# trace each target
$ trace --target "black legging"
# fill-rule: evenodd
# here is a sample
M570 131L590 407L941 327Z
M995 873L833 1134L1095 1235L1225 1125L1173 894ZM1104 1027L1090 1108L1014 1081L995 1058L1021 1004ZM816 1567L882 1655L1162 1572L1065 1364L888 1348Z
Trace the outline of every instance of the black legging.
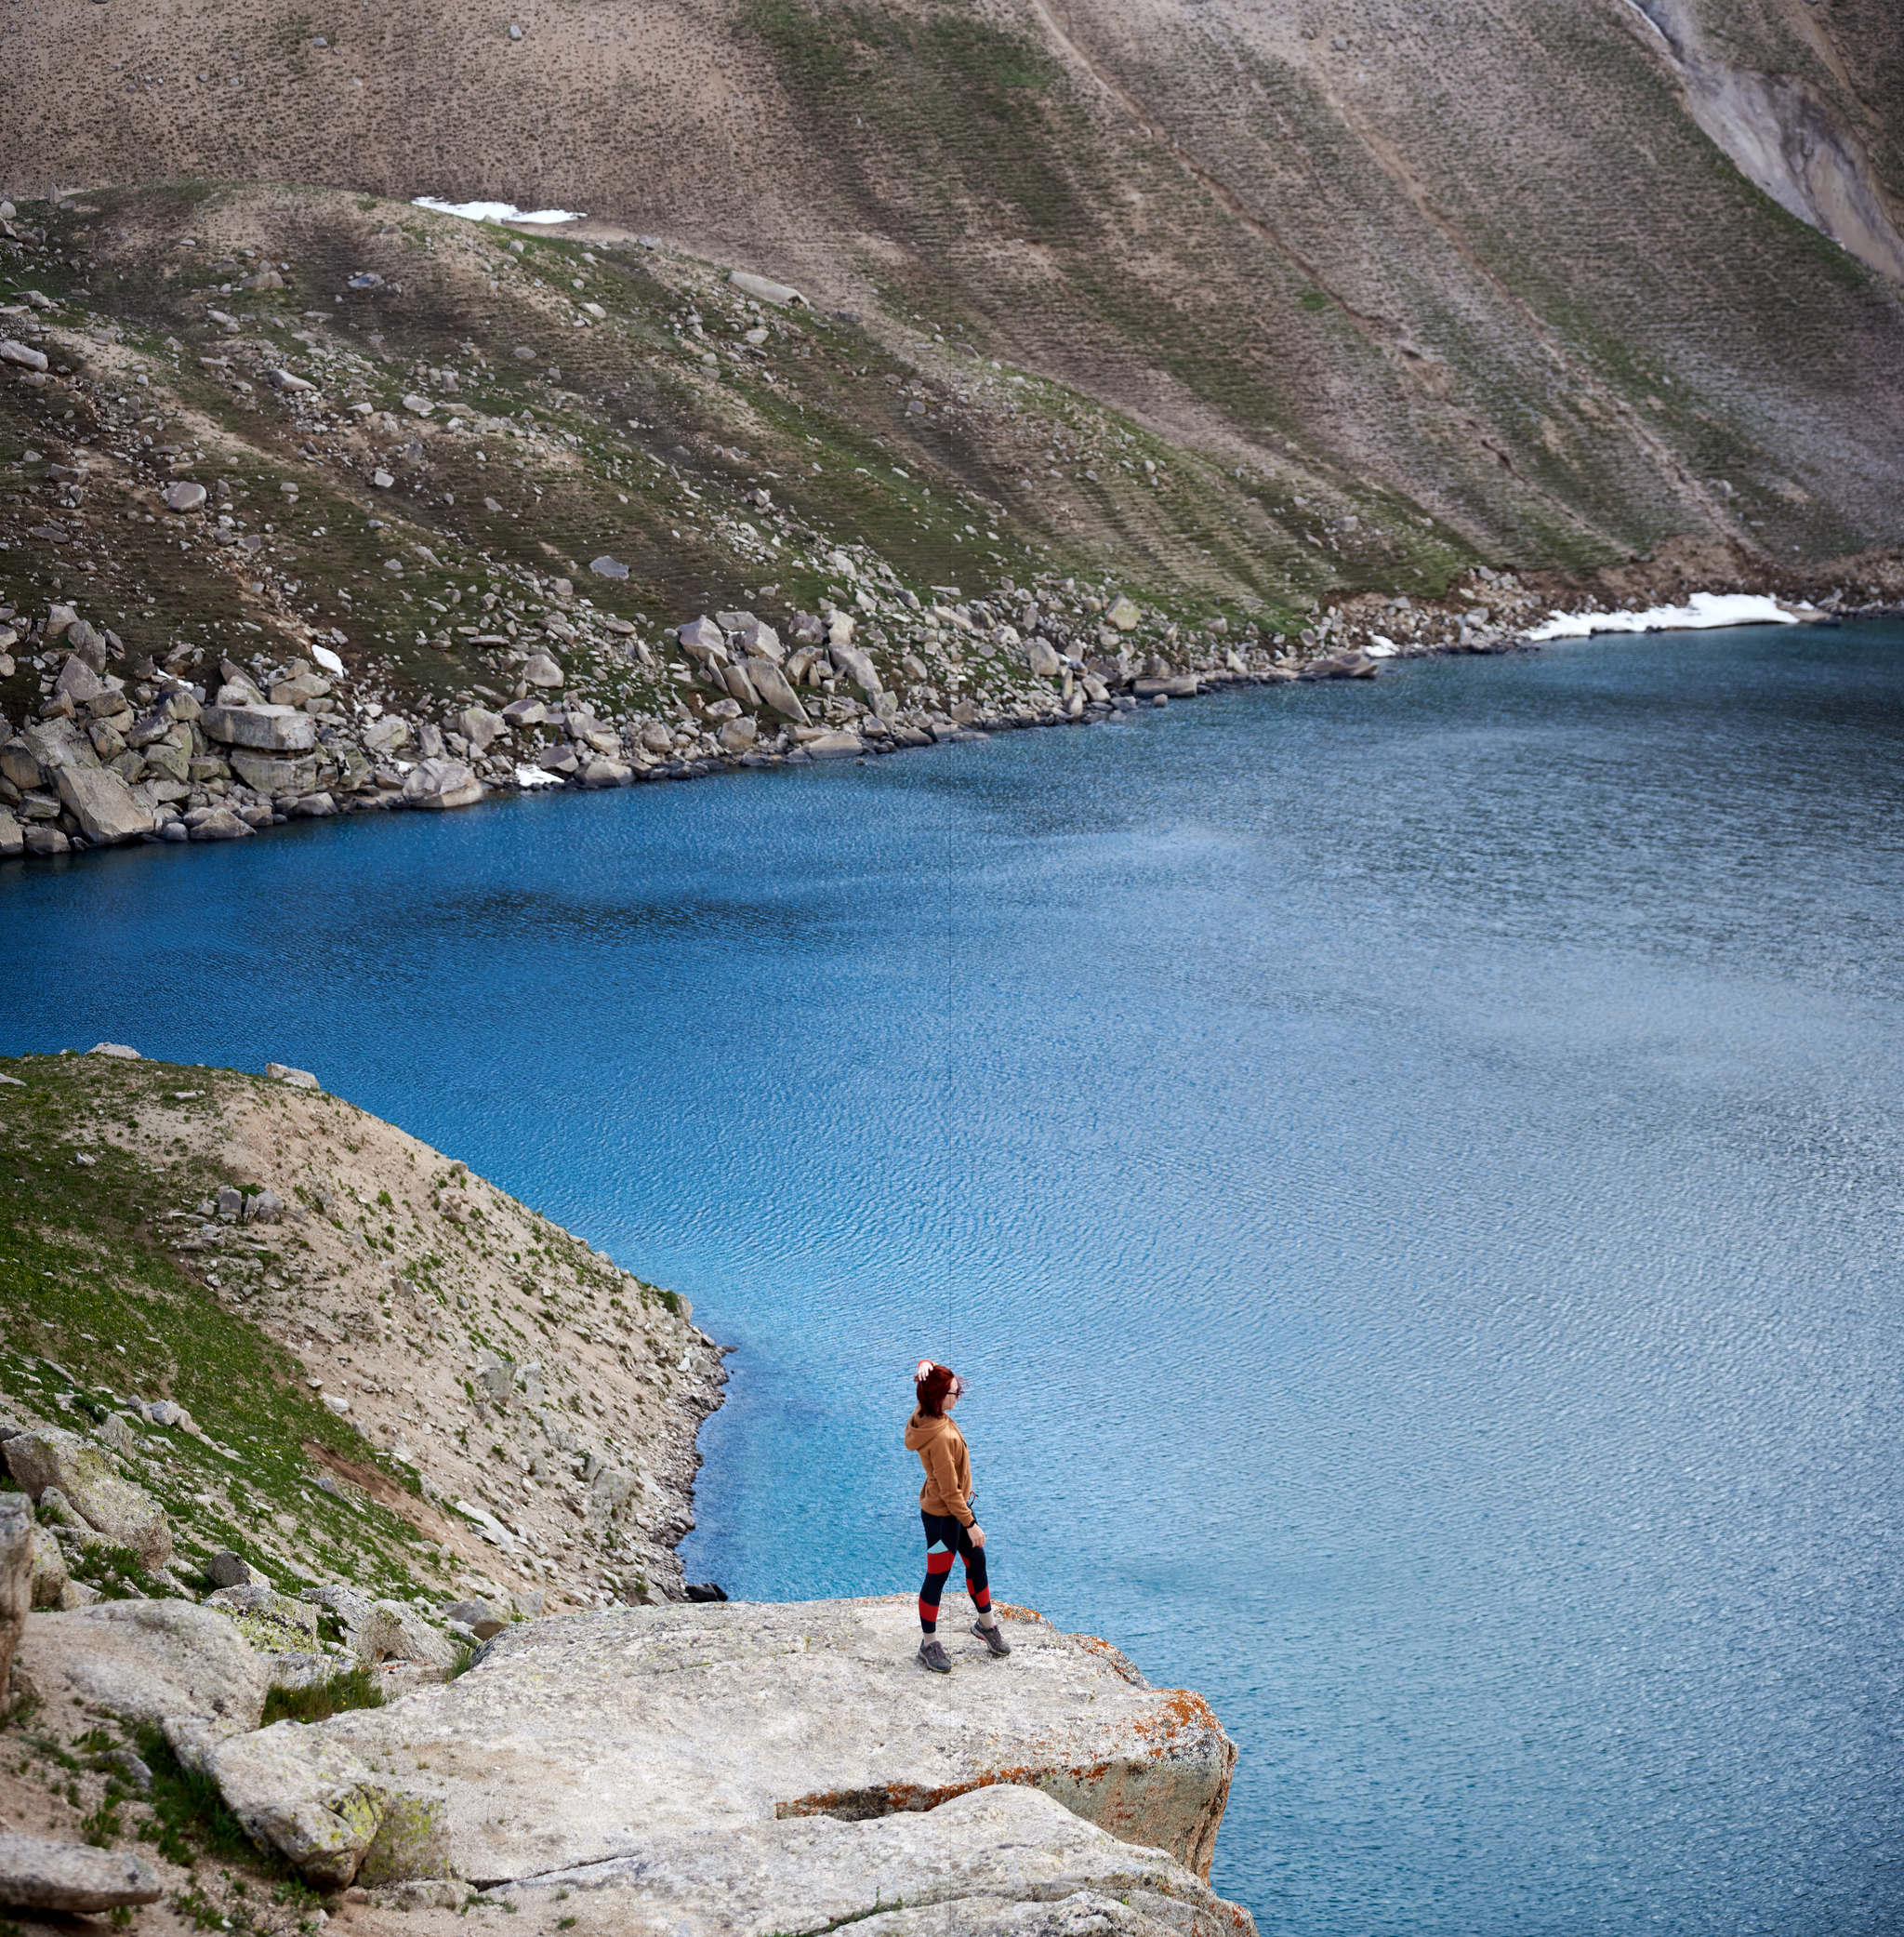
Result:
M980 1615L988 1614L991 1605L985 1549L972 1544L969 1529L954 1517L921 1513L927 1546L926 1572L918 1605L923 1633L931 1637L935 1631L941 1599L956 1554L963 1558L968 1590Z

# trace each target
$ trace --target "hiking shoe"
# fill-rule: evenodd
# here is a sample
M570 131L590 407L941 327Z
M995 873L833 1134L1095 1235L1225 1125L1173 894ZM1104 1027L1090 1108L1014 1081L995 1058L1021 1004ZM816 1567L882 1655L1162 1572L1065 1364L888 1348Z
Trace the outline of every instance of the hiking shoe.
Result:
M931 1671L942 1674L950 1674L952 1666L943 1646L936 1638L927 1638L921 1641L918 1655L919 1662Z
M983 1640L994 1657L1002 1657L1010 1654L1012 1651L998 1625L987 1626L975 1621L971 1631Z

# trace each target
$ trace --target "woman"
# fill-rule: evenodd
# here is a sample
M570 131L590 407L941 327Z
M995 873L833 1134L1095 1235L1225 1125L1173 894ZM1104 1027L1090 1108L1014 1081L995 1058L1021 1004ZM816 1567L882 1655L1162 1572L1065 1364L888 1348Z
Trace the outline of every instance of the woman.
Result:
M952 1665L935 1634L941 1597L956 1554L964 1559L967 1587L978 1614L972 1629L996 1657L1011 1653L992 1609L985 1554L985 1535L972 1513L969 1449L950 1414L964 1388L952 1369L923 1359L916 1368L917 1408L906 1429L905 1444L919 1454L926 1475L919 1500L927 1547L926 1572L918 1605L923 1634L919 1661L932 1672L950 1673Z

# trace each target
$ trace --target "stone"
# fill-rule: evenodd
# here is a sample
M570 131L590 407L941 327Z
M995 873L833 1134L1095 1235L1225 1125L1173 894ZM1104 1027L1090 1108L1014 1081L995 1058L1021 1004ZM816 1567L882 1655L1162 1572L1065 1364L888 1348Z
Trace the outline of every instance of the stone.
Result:
M427 418L432 415L435 405L433 401L420 393L413 392L404 394L401 401L403 409L416 416Z
M135 1454L139 1450L139 1441L130 1422L124 1413L113 1413L97 1429L97 1437L101 1444L123 1458Z
M24 1493L0 1494L0 1698L7 1694L13 1661L33 1603L37 1549L34 1534L46 1532L35 1526L31 1506Z
M469 1628L478 1639L486 1639L505 1630L509 1623L485 1602L479 1599L468 1599L454 1604L444 1611L444 1621L457 1622Z
M444 811L473 804L483 799L484 789L469 766L459 762L443 758L421 761L403 777L403 797L410 806Z
M77 705L85 705L103 696L109 689L99 674L84 657L75 651L65 662L54 683L54 691L70 698Z
M455 730L462 735L473 751L479 754L484 753L503 730L506 723L500 714L473 706L459 712L454 720Z
M597 790L628 785L633 779L633 769L626 763L599 754L583 763L578 769L577 777L583 788Z
M216 704L204 710L201 722L207 736L224 744L268 752L301 752L315 749L317 720L298 707L284 705Z
M157 1723L178 1716L198 1717L214 1735L257 1729L269 1682L265 1663L229 1618L216 1611L185 1600L100 1600L78 1611L29 1616L18 1659L48 1706L69 1696L130 1721Z
M1132 682L1131 691L1138 697L1154 697L1160 695L1170 697L1196 697L1199 689L1199 681L1195 675L1172 675L1168 677L1143 678Z
M126 1852L61 1842L9 1832L0 1832L0 1905L43 1912L86 1915L151 1904L162 1895L161 1880L140 1859Z
M843 642L830 643L828 650L834 665L867 700L875 699L882 690L880 678L870 658L862 649Z
M282 367L268 367L264 373L265 380L270 387L281 392L296 393L300 392L309 393L317 390L314 384Z
M810 716L780 667L770 659L759 658L748 661L748 677L760 704L784 719L800 725L808 725Z
M276 1062L268 1062L265 1068L266 1077L291 1086L314 1091L320 1090L321 1086L315 1076L311 1072Z
M1104 614L1104 622L1119 631L1128 632L1135 629L1141 622L1142 615L1136 604L1127 596L1120 594Z
M134 1549L149 1572L165 1564L172 1556L172 1534L163 1508L145 1491L121 1477L102 1451L68 1430L49 1427L15 1435L0 1447L13 1478L26 1493L37 1498L48 1488L57 1488L85 1521L110 1542Z
M0 744L0 776L22 791L30 791L46 785L46 776L26 736L16 736Z
M734 754L745 753L753 747L758 736L758 725L752 718L744 715L739 718L724 723L716 734L717 740L723 750Z
M86 1054L124 1060L142 1060L139 1053L129 1045L102 1041L94 1045Z
M372 471L370 482L374 487L386 490L391 488L396 481L392 473L379 466Z
M45 372L48 365L45 353L13 339L0 340L0 362L33 372Z
M857 734L849 730L824 732L816 737L804 743L803 750L811 760L823 760L855 757L865 752L865 744Z
M271 799L294 798L314 790L317 776L316 760L276 757L243 748L231 748L227 761L234 776L249 789Z
M207 492L203 484L189 480L179 480L167 484L161 493L162 500L167 511L177 514L187 514L202 511L207 500Z
M625 580L628 576L628 567L611 556L603 555L591 560L589 568L596 576L614 580Z
M542 700L531 697L526 697L512 702L503 710L502 719L510 728L519 729L546 723L549 717L548 707Z
M319 1611L315 1605L290 1598L258 1580L219 1587L207 1596L203 1605L231 1618L251 1646L265 1653L311 1652L318 1645Z
M1041 635L1034 634L1025 643L1025 650L1030 671L1035 677L1049 678L1059 676L1064 670L1063 659L1053 646Z
M375 754L389 754L408 744L412 736L409 723L399 714L386 713L365 725L362 735L364 746Z
M41 825L33 825L26 828L23 834L23 845L27 854L42 856L65 854L70 851L70 842L66 834L59 829Z
M229 809L219 808L212 810L189 829L189 838L195 842L227 841L249 837L253 831L250 826Z
M88 842L95 845L115 845L152 831L155 824L152 811L139 803L120 776L109 769L61 767L55 776L60 802L78 822Z
M335 816L338 811L334 796L329 791L318 790L298 797L287 811L290 818L318 818Z
M559 689L565 683L565 676L560 664L547 653L533 653L522 668L522 677L527 684L545 689Z
M807 300L797 288L753 273L736 270L730 272L729 280L733 285L746 295L778 307L804 305Z
M1025 1609L1003 1610L1014 1655L994 1664L974 1638L946 1635L956 1673L925 1684L911 1599L897 1597L833 1602L639 1607L512 1626L496 1635L469 1672L391 1705L220 1741L210 1751L210 1771L241 1821L317 1882L462 1875L537 1911L562 1892L625 1890L638 1919L604 1900L602 1920L703 1937L738 1930L823 1929L869 1915L879 1903L1051 1898L1093 1886L1117 1898L1144 1891L1178 1906L1177 1932L1248 1931L1248 1915L1211 1896L1205 1882L1236 1752L1199 1696L1155 1689L1103 1641L1064 1634Z
M33 1608L58 1607L70 1577L64 1552L58 1539L48 1528L35 1525L33 1530L33 1560L31 1603ZM4 1690L4 1679L0 1679L0 1690Z
M258 1585L271 1585L236 1553L227 1549L212 1554L205 1563L204 1572L217 1588L222 1588Z
M691 657L705 661L716 653L725 654L726 644L724 632L714 620L703 616L678 629L676 635L684 651Z

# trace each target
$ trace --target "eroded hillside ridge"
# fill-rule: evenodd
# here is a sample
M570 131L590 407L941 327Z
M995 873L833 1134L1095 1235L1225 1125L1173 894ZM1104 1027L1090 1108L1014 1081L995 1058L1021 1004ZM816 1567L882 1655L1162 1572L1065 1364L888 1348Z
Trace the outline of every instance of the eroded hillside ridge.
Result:
M554 1607L680 1598L684 1590L674 1546L692 1524L695 1435L724 1381L721 1356L678 1296L647 1284L452 1160L287 1070L276 1077L151 1062L112 1045L93 1055L26 1057L0 1065L1 1277L8 1315L0 1375L9 1428L75 1432L157 1507L165 1538L128 1559L127 1543L71 1517L54 1526L77 1598L166 1565L173 1592L205 1591L208 1558L225 1552L281 1586L346 1585L443 1608L467 1591Z
M1728 537L1804 560L1896 542L1902 420L1894 378L1904 338L1897 285L1780 206L1769 160L1785 169L1787 203L1857 240L1837 216L1896 228L1904 24L1880 0L1673 0L1680 60L1626 0L1554 9L1543 0L887 0L844 8L801 0L673 0L618 13L563 0L518 23L415 0L317 22L279 0L212 14L27 0L0 23L0 183L35 195L170 172L558 206L800 285L900 351L918 319L1081 391L1213 460L1312 482L1346 479L1400 499L1496 565L1588 564L1682 534Z
M1375 654L1496 646L1544 617L1548 603L1752 588L1855 610L1904 590L1895 554L1786 564L1739 538L1679 539L1582 573L1498 571L1394 495L1286 464L1226 467L921 324L903 354L781 289L654 247L510 233L337 192L171 187L0 214L13 285L0 315L0 858L136 842L236 840L272 823L377 808L468 806L496 789L606 786L919 748L1003 727L1090 723L1213 684L1373 672Z

